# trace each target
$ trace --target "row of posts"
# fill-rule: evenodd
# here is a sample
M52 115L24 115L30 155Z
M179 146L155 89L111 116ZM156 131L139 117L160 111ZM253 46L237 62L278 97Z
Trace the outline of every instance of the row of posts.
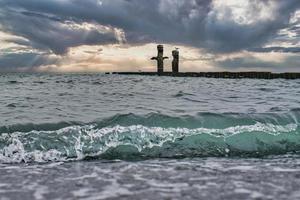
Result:
M164 72L164 60L167 59L168 59L168 57L164 57L164 49L163 45L158 45L157 47L158 53L157 57L152 57L151 60L156 60L157 62L157 71L158 75L162 75ZM179 73L179 53L178 49L172 51L173 60L172 63L172 72L175 73Z

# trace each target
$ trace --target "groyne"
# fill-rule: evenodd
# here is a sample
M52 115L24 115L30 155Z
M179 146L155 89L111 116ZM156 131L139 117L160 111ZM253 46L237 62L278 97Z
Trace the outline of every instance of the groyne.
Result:
M180 73L166 72L161 73L153 72L114 72L111 74L128 75L132 75L153 76L161 76L182 77L199 77L214 78L218 78L239 79L246 78L253 79L300 79L300 73L282 73L262 72L178 72Z

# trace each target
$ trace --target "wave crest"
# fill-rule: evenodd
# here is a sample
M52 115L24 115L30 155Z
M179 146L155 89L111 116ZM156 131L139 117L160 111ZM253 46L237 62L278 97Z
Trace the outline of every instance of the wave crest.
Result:
M300 149L300 134L298 123L292 123L284 125L279 125L257 122L251 125L242 125L232 126L225 128L191 128L177 127L179 128L138 125L114 125L102 127L98 124L70 126L56 130L50 130L46 131L38 130L34 130L27 132L2 133L0 136L0 162L9 163L32 162L67 161L93 158L114 159L134 159L202 157L212 156L225 157L231 156L238 157L253 157L283 154L290 153L297 153Z

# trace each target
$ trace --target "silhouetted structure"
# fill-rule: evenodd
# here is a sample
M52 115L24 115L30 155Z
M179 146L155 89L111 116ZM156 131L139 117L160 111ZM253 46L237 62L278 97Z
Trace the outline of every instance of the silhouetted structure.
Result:
M300 73L283 73L261 72L257 71L239 72L226 72L228 71L222 72L179 72L179 52L177 48L172 53L173 58L172 65L172 72L164 72L164 59L168 59L168 57L163 57L164 49L163 45L158 45L157 47L158 53L157 57L150 58L153 60L157 60L157 72L114 72L111 74L130 75L134 75L153 76L157 75L162 76L185 77L199 77L214 78L237 79L247 78L252 79L300 79Z
M157 47L158 53L157 57L152 57L151 60L157 60L157 72L160 76L161 75L164 73L164 59L168 59L168 57L164 57L163 55L164 53L164 49L163 45L158 45Z
M172 63L172 72L174 73L178 73L179 71L179 52L177 48L176 50L172 51L173 60Z
M184 77L198 77L215 78L236 79L241 79L245 78L254 79L300 79L300 73L281 73L261 72L257 72L253 71L255 72L178 72L180 73L166 72L165 72L159 75L163 76ZM155 72L115 72L112 74L129 75L139 75L154 76L158 74Z

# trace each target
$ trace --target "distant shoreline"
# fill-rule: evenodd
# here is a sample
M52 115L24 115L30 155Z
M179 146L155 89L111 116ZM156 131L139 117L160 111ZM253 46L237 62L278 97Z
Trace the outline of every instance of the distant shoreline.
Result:
M180 73L164 72L160 74L156 72L119 72L105 73L108 74L131 75L153 76L159 75L160 76L182 77L196 77L217 78L238 79L248 78L253 79L300 79L300 73L287 72L283 73L262 72L257 72L253 71L255 72L178 72Z

